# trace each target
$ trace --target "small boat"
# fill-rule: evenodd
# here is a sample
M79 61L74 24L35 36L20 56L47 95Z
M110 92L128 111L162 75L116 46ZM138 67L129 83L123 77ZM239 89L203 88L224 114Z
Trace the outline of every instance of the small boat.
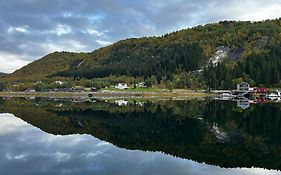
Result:
M230 93L223 93L222 92L221 97L236 97L236 96Z
M221 100L230 100L236 97L236 96L230 93L224 93L220 94L218 98Z
M268 99L273 100L277 100L281 98L281 92L280 91L276 91L276 93L271 93L266 95L265 97Z

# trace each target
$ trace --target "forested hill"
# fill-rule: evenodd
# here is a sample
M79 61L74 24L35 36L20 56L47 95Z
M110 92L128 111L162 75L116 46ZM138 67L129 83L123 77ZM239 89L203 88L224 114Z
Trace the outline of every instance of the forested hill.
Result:
M153 76L157 78L158 82L163 81L172 81L186 87L192 86L190 84L204 85L219 88L231 88L236 81L247 81L252 84L275 85L279 83L281 72L281 18L274 20L268 20L261 22L243 22L225 21L213 24L208 24L204 26L199 26L189 29L185 29L158 37L150 37L127 39L89 53L68 53L64 52L51 54L24 67L9 76L11 80L19 78L32 80L33 79L42 79L46 77L83 77L88 79L106 77L112 75L122 75L147 78ZM211 61L214 65L210 64Z

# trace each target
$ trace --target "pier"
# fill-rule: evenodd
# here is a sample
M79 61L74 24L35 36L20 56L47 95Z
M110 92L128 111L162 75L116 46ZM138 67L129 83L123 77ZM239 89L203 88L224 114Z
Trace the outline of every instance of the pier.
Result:
M243 82L239 84L237 84L237 89L231 90L212 90L211 92L215 94L218 94L219 96L233 98L243 98L245 97L250 98L252 97L257 98L255 97L262 98L277 98L277 97L281 98L281 94L278 90L276 93L270 93L268 88L264 87L250 87L249 83Z

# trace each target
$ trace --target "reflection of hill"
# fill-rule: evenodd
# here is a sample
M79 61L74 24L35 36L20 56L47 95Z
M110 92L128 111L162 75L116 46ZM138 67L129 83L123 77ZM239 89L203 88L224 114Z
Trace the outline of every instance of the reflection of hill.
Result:
M45 101L41 100L29 101L21 99L12 99L0 101L0 112L9 112L43 130L50 133L63 135L77 133L86 133L124 148L157 151L161 151L176 156L210 164L219 165L225 167L250 167L255 166L268 168L281 169L281 150L280 131L277 126L281 126L280 107L275 105L264 105L252 107L243 113L238 110L233 103L225 102L203 101L169 101L165 102L149 103L142 107L131 104L120 108L111 103L98 102L96 103L78 103ZM218 140L216 132L224 132L227 138L224 141ZM217 130L213 130L216 125Z

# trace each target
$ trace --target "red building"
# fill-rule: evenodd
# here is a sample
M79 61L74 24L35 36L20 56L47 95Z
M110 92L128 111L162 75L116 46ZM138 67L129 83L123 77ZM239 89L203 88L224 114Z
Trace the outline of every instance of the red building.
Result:
M255 87L254 90L255 93L268 93L269 91L269 89L264 87Z

